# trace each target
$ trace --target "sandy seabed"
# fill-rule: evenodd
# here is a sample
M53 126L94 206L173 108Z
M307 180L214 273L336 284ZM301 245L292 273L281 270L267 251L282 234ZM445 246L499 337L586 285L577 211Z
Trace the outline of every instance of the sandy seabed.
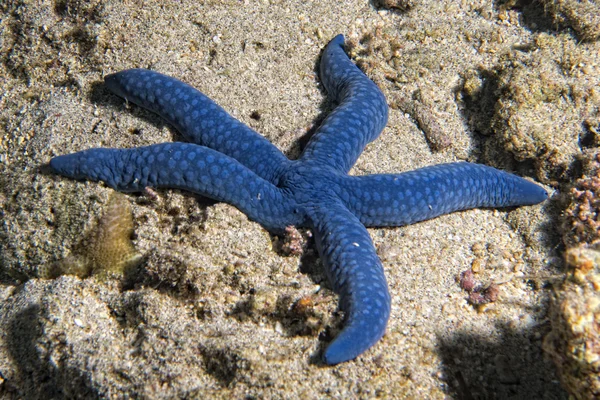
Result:
M0 398L361 398L566 399L552 363L544 356L541 342L550 329L548 306L552 284L562 278L560 202L553 198L569 177L568 167L582 151L578 132L563 136L555 146L566 146L565 158L541 160L545 137L537 137L520 152L523 139L497 127L510 111L497 112L498 91L486 90L491 82L510 91L511 73L533 71L540 64L520 59L520 54L551 49L548 39L578 44L573 33L553 21L536 2L521 8L505 8L487 1L415 1L409 10L383 9L365 0L337 2L301 1L74 1L13 1L1 6L4 17L0 23L0 216ZM112 190L99 183L72 181L49 173L44 165L54 156L93 147L131 147L181 139L175 130L154 114L125 103L102 87L103 75L129 68L149 68L190 83L265 137L292 158L297 156L310 133L331 108L316 73L321 49L339 32L346 36L350 55L382 89L391 106L389 122L379 139L369 144L351 172L356 175L405 171L438 163L466 160L493 165L539 181L552 193L552 199L542 205L511 210L470 210L405 227L369 230L385 268L392 298L392 314L385 337L355 361L328 368L318 360L321 351L338 329L337 298L330 290L313 245L300 256L287 256L279 250L278 240L230 205L213 203L182 192L163 190L151 195L127 194L133 211L134 243L145 262L124 279L65 275L55 279L37 279L40 269L67 257L101 216ZM470 305L456 277L474 265L481 284L499 283L499 299L483 308ZM586 78L600 74L597 65Z

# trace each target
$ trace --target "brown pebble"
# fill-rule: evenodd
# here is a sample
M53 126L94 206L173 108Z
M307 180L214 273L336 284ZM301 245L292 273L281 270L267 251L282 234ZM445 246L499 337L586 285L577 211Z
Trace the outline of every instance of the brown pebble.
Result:
M475 273L479 273L482 269L482 260L478 258L472 261L471 270Z
M452 141L438 122L430 107L417 103L414 108L413 116L418 124L419 128L423 131L426 138L430 145L432 151L437 152L444 150L452 145Z
M417 0L377 0L377 6L387 9L396 9L402 11L407 11L416 6L418 2Z

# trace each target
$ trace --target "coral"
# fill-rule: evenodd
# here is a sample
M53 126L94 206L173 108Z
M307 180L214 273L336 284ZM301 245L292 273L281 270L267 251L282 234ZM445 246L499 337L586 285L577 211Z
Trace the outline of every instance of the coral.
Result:
M589 153L583 159L583 176L576 181L569 194L571 202L564 213L563 228L563 240L568 247L574 246L580 243L597 243L600 239L600 154L597 150Z
M600 394L600 303L600 232L599 228L600 186L600 153L597 148L586 151L581 159L582 170L581 177L575 181L567 195L568 204L563 214L562 228L563 240L567 248L565 255L566 264L569 268L565 281L556 291L550 308L551 312L552 332L545 338L544 348L556 364L563 386L577 399L599 398Z
M576 399L597 399L600 395L600 326L599 322L600 318L600 253L599 248L585 245L581 245L570 249L566 253L566 262L571 268L567 278L560 289L556 291L551 312L552 331L546 337L544 341L544 348L556 364L563 385Z
M55 278L61 275L70 274L84 278L92 274L106 275L115 274L121 274L138 265L142 260L142 256L136 250L131 241L131 236L133 232L133 224L131 208L125 196L117 192L113 192L108 201L105 212L96 225L73 250L70 256L49 266L41 266L38 271L39 278Z

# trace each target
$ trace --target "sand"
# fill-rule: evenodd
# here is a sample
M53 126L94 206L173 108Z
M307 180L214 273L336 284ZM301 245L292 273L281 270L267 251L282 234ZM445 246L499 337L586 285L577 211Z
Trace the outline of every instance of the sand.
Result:
M492 71L498 74L543 35L557 35L580 46L568 27L555 25L534 3L520 8L496 7L485 1L417 1L408 11L379 9L367 1L322 2L290 1L181 1L177 3L153 1L14 1L0 7L4 16L0 25L0 171L0 398L446 398L477 399L566 398L552 364L543 353L542 340L549 331L548 304L553 284L562 278L559 188L568 183L570 172L551 170L552 158L539 163L496 144L505 142L484 129L490 110L468 85ZM231 206L211 202L182 192L162 190L152 194L127 194L133 213L135 246L145 262L122 278L64 276L53 279L38 279L40 269L67 257L102 215L112 190L99 183L73 181L54 175L44 166L53 156L94 147L131 147L181 139L175 130L154 114L126 104L101 86L104 74L139 66L174 76L198 88L239 119L258 131L293 159L299 154L308 134L332 108L316 74L321 49L338 33L346 34L351 55L380 86L392 107L387 128L364 152L351 172L356 175L405 171L437 163L467 160L502 167L534 180L542 180L553 197L542 205L511 210L467 210L406 227L368 230L383 261L392 297L392 313L386 335L376 346L353 361L333 367L323 366L318 356L339 327L336 297L327 283L313 244L300 256L283 254L276 238ZM456 277L474 265L481 284L498 283L500 298L482 308L470 304ZM568 165L580 154L576 134L563 138L570 143ZM580 44L592 52L596 43ZM597 65L589 73L597 80Z

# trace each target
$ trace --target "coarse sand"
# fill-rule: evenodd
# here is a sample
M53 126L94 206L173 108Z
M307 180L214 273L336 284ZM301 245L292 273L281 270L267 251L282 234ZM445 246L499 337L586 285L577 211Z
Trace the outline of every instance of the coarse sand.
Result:
M541 348L550 329L549 304L552 291L563 278L561 214L565 207L560 195L577 176L577 159L586 148L598 146L599 45L549 14L538 2L442 1L428 0L373 3L366 0L328 1L135 1L13 0L0 7L0 398L296 398L567 399L554 365ZM40 271L69 257L104 215L112 190L95 182L76 182L51 174L45 164L54 156L94 147L125 148L181 139L177 132L160 118L109 93L102 85L104 75L129 68L149 68L190 83L272 142L291 158L297 157L310 134L333 107L319 81L317 70L321 49L339 32L346 36L349 55L381 87L391 107L388 125L379 138L368 146L351 172L356 175L405 171L437 163L467 160L503 168L544 184L552 198L541 205L510 210L479 209L460 212L405 227L369 230L385 269L392 297L392 314L385 337L355 361L328 368L319 361L320 352L341 326L336 295L330 290L313 243L299 256L282 251L280 241L233 207L169 189L123 196L133 211L134 245L144 262L119 277L62 275L54 279L40 279ZM484 306L471 305L458 280L461 273L472 268L480 285L498 284L498 299Z

